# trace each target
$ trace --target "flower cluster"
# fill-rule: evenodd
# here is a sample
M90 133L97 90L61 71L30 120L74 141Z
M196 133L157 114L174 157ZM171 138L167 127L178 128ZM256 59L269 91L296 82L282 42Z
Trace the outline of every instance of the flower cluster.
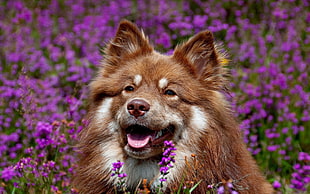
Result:
M76 160L72 147L74 139L65 131L74 127L72 122L61 121L63 122L55 122L51 124L50 123L38 122L33 135L37 138L32 140L35 146L25 149L24 154L25 157L21 158L14 164L4 168L1 173L1 179L7 183L4 190L16 190L22 192L26 192L30 190L34 190L40 192L45 190L70 192L75 194L75 190L70 185L70 178L74 172L74 164Z
M163 155L160 162L159 161L160 173L161 175L159 180L160 182L159 188L157 189L161 190L162 189L164 185L163 183L167 181L167 176L169 172L169 169L173 168L173 163L175 163L175 159L174 158L176 154L175 153L176 149L175 146L172 141L164 141L164 150Z
M299 163L296 163L293 167L295 171L295 172L292 173L292 178L290 187L298 190L305 191L306 191L306 189L305 185L309 184L310 182L310 164L309 166L310 160L310 154L302 152L300 152L298 158Z
M128 176L127 175L126 173L122 173L122 170L121 169L124 163L119 161L119 160L111 165L113 166L112 171L112 172L111 176L115 176L116 174L119 178L123 178Z
M281 188L282 185L281 184L279 181L274 181L272 185L273 185L274 189L278 189Z
M238 192L234 190L233 184L231 182L227 182L226 187L227 185L226 193L229 192L227 193L234 194L238 194ZM222 186L220 186L217 190L217 194L224 194L225 192L225 188L223 184Z
M122 192L126 193L126 185L125 185L127 174L122 172L122 167L124 163L119 160L117 162L113 163L112 164L112 168L113 166L111 176L116 176L117 174L117 187L118 191L124 191Z

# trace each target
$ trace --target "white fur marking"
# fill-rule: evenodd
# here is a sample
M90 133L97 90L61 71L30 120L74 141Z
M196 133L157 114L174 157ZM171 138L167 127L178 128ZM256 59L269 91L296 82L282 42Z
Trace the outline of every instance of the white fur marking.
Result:
M196 130L202 131L206 129L207 125L207 118L205 114L200 108L196 106L192 106L191 108L192 112L191 125Z
M134 84L137 86L139 86L142 80L142 76L140 75L135 75L134 80Z
M97 111L97 116L96 114L97 119L103 120L101 119L108 117L106 116L110 115L110 110L113 100L112 98L108 98L104 99L104 100L99 107Z
M178 100L180 98L176 95L168 98L171 100Z
M121 160L123 157L123 151L120 146L116 139L113 140L108 142L107 142L102 145L102 153L103 161L107 161L102 163L104 166L103 165L103 170L108 170L112 168L112 163L116 162L117 160ZM111 178L110 181L114 181L115 186L117 183L117 179L113 178Z
M189 159L190 158L192 153L196 153L194 151L190 150L190 149L186 144L182 144L176 147L177 149L175 158L174 158L176 162L175 163L174 167L169 170L168 178L168 182L169 181L177 180L180 177L182 176L183 169L186 168L185 165L185 158Z
M142 161L129 157L125 162L124 167L124 172L128 175L127 184L129 187L136 188L139 182L143 179L147 179L147 181L154 181L153 184L156 183L156 187L159 182L157 179L159 174L159 168L158 163L152 160L148 160Z
M121 127L114 121L113 121L108 124L108 128L111 133L115 133L117 130L118 129Z
M163 79L159 80L159 87L162 89L166 87L167 87L168 83L168 80L165 78L161 78Z

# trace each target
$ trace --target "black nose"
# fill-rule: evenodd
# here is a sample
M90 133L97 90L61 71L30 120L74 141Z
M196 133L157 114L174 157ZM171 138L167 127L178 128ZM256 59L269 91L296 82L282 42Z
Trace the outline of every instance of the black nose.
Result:
M137 118L144 115L148 110L149 112L150 106L146 101L145 101L141 99L135 99L131 101L127 104L127 109L129 113L130 114L136 117Z

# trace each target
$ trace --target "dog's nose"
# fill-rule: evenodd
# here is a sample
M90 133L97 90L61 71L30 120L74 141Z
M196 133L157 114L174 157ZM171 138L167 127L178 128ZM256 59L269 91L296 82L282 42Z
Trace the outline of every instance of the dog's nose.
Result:
M130 114L136 117L137 118L144 115L148 110L149 112L150 106L146 101L145 101L141 99L135 99L131 101L127 104L127 109L129 113Z

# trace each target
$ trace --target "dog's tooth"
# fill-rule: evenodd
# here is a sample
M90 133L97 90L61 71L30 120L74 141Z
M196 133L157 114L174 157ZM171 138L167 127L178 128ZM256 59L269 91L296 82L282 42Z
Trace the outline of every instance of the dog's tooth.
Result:
M157 132L156 138L158 138L162 136L162 130L158 131L160 132Z
M156 139L159 138L160 134L159 136L159 132L157 132L156 135L155 139L156 137Z

